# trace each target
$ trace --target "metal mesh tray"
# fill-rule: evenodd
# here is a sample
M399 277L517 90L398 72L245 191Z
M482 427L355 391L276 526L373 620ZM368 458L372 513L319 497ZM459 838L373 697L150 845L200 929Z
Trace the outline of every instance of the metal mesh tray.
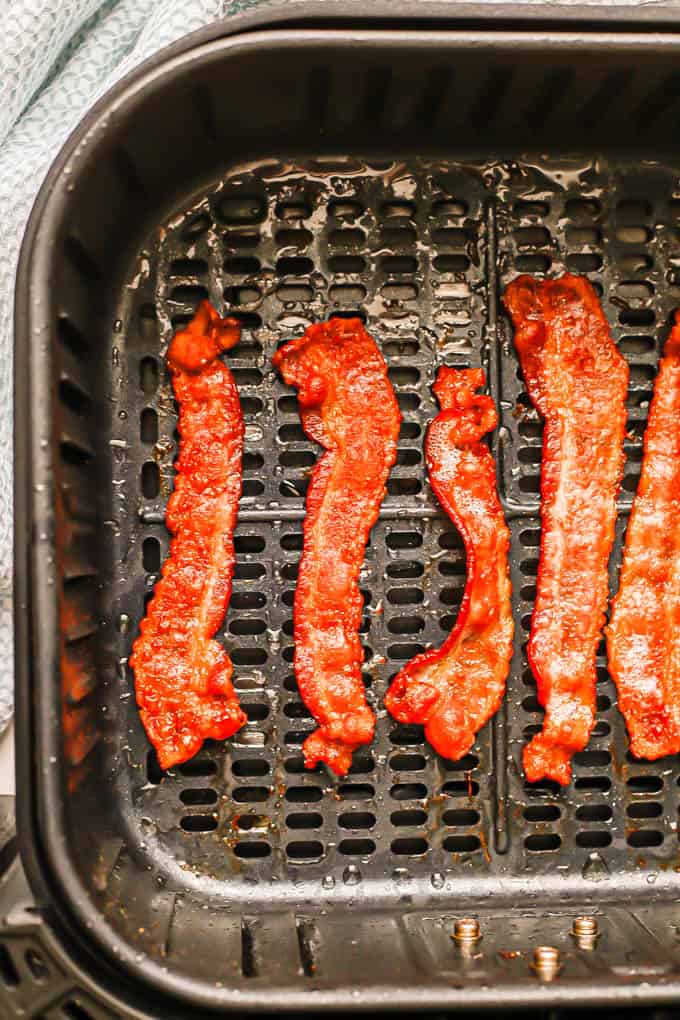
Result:
M520 768L521 747L541 723L534 683L523 651L528 635L538 556L541 423L529 405L506 323L498 311L498 291L518 272L586 271L602 294L615 337L631 365L626 469L612 577L616 578L625 514L638 479L642 437L658 354L679 292L669 284L680 206L673 201L675 174L662 168L564 166L424 164L406 160L381 165L342 161L301 166L270 163L232 176L151 239L141 258L117 349L116 406L124 409L112 441L127 453L114 482L120 501L118 608L125 621L118 651L125 658L168 545L163 510L172 484L176 415L160 352L203 296L243 319L244 337L229 359L243 399L246 422L244 489L236 538L237 562L234 594L221 636L236 666L236 684L250 723L228 744L214 744L162 779L128 698L121 731L132 761L146 766L131 792L139 838L167 868L179 857L199 873L226 882L228 896L255 871L261 883L248 897L268 899L268 880L323 879L324 887L376 880L382 890L389 873L456 884L477 877L562 872L576 890L595 866L639 873L647 860L677 861L677 762L644 763L630 758L603 650L598 657L598 719L589 747L575 756L574 782L565 792L551 782L526 784ZM300 745L314 723L298 695L292 670L292 608L307 479L319 452L302 433L295 396L271 370L272 350L308 323L333 315L361 315L383 350L404 418L397 461L362 570L364 677L379 720L375 743L356 754L350 776L336 781L325 769L303 770ZM422 456L423 429L436 411L430 386L441 363L484 367L503 418L495 443L502 500L511 525L516 650L504 709L462 762L440 760L424 742L422 727L396 725L381 707L386 684L406 659L445 638L455 618L464 583L463 544L429 491Z

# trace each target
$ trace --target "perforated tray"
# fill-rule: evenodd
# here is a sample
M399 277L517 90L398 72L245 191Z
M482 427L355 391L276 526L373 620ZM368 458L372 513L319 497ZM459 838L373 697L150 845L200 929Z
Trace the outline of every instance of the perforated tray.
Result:
M500 297L515 274L586 273L599 290L615 339L631 364L626 467L611 574L614 587L627 515L638 478L642 436L659 353L680 295L680 192L677 153L667 152L676 113L675 35L653 36L506 32L295 31L209 42L160 65L97 112L54 169L33 220L20 277L18 328L19 487L30 513L17 519L18 594L32 610L19 618L20 674L29 693L19 700L20 755L26 787L21 850L39 903L88 962L98 950L110 986L120 980L140 1014L182 1016L182 1009L405 1007L619 1001L678 996L678 760L632 761L603 650L598 657L598 722L587 749L576 756L571 787L524 783L520 750L542 720L525 654L538 561L541 425L527 399ZM346 779L303 769L301 745L312 724L293 679L292 607L308 477L319 451L301 431L295 395L271 369L276 345L332 314L361 316L385 355L404 418L397 460L362 569L364 678L379 719L375 741L358 752ZM246 416L244 487L237 532L234 592L222 632L249 722L231 741L207 744L194 760L163 775L140 727L127 659L169 542L164 517L176 453L176 410L163 356L171 336L204 297L243 320L243 340L229 355ZM439 365L483 365L502 420L493 442L502 501L511 529L516 646L504 705L465 760L452 764L433 755L419 727L400 726L386 716L382 699L391 677L415 652L443 641L456 617L466 575L462 542L429 490L422 454L423 430L436 411L430 388ZM450 939L456 917L478 915L484 938L467 956ZM563 967L550 983L531 969L532 951L540 943L558 948ZM601 937L587 952L569 934L576 913L596 913ZM644 159L623 150L629 123L646 139ZM587 154L493 160L489 153L529 151Z
M118 344L117 405L124 410L112 440L127 452L115 483L120 521L117 607L126 622L118 651L124 659L169 544L163 512L172 483L176 416L161 351L203 296L244 321L243 342L228 356L243 400L246 423L244 490L236 539L237 561L234 593L222 636L236 666L236 685L250 722L231 742L208 746L196 759L162 777L128 698L121 735L132 761L145 767L132 776L133 819L157 866L169 870L178 859L224 885L223 894L268 899L268 881L323 882L324 890L375 882L384 896L386 876L407 875L450 886L530 873L557 873L581 890L589 868L610 867L637 875L649 860L677 861L677 762L642 763L630 758L603 651L598 656L598 722L587 750L576 755L573 786L523 781L520 748L540 724L541 714L523 649L528 633L538 557L541 424L529 404L498 295L517 272L586 272L601 293L618 344L631 363L626 469L612 578L616 577L625 513L637 483L642 436L658 353L680 293L672 284L674 250L680 257L673 172L617 166L597 172L586 162L565 166L427 164L408 162L263 165L233 175L149 240L138 265ZM308 475L319 453L300 428L296 397L273 372L270 357L277 344L329 315L361 315L387 359L403 416L398 458L362 570L364 678L379 720L375 742L356 754L350 776L338 781L323 769L304 771L300 745L314 723L295 689L292 607ZM494 440L502 498L511 526L516 649L504 707L467 757L456 764L439 759L424 742L422 727L394 724L382 706L386 684L404 662L425 647L443 642L455 619L464 583L463 545L429 490L422 455L423 429L436 411L430 386L441 363L484 367L503 422Z

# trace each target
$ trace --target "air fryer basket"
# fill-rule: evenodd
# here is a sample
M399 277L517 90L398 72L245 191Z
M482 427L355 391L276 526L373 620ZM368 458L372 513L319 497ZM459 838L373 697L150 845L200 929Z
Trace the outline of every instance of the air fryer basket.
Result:
M586 273L598 288L615 337L631 366L626 465L612 575L614 584L659 351L680 296L679 36L661 33L437 29L257 30L196 46L139 74L101 104L61 157L35 211L22 259L17 308L17 545L19 594L30 611L19 619L19 762L25 784L20 830L24 860L39 904L48 904L53 925L86 952L101 951L134 997L150 986L169 1017L179 999L199 1009L493 1005L674 999L679 995L678 762L632 760L603 653L598 658L598 722L587 750L576 755L572 786L524 782L520 749L542 720L525 654L538 559L541 423L529 406L499 296L515 274ZM301 744L311 725L292 674L292 604L309 470L319 452L302 434L294 395L273 372L270 357L277 344L330 314L361 316L382 348L404 417L397 461L361 576L366 686L378 714L377 736L344 779L302 769ZM234 593L223 629L249 725L224 745L210 742L193 761L162 775L138 721L127 657L169 542L163 518L176 450L176 413L162 352L203 296L243 320L243 340L228 357L243 400L246 436ZM502 418L494 443L501 494L511 530L516 645L505 705L466 758L455 764L434 756L420 729L388 719L381 701L390 677L414 652L443 640L455 617L464 581L463 545L428 488L422 453L423 429L435 411L430 384L442 364L483 366ZM543 943L561 951L561 970L549 981L531 966L533 950ZM470 949L451 940L456 917L477 916L484 938ZM601 936L587 947L570 934L575 915L595 914Z

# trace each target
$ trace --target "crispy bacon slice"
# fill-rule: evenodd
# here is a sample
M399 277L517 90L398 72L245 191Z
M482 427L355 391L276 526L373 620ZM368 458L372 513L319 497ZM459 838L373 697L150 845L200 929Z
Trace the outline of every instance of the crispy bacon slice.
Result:
M607 566L614 538L617 493L622 473L628 367L616 348L595 291L586 279L566 274L558 279L542 282L523 275L508 286L504 300L514 322L516 345L530 398L545 420L541 485L542 534L539 569L528 656L537 684L539 700L546 710L543 729L524 750L524 770L530 782L547 777L565 786L571 779L571 755L585 747L594 723L596 670L595 657L602 630L608 594Z
M327 450L314 468L307 496L304 541L294 602L295 673L301 696L320 726L304 741L303 752L308 769L323 761L340 776L348 771L354 749L372 740L376 718L366 703L361 673L363 654L359 633L363 606L358 581L368 535L377 518L389 471L395 461L401 415L378 347L358 319L332 319L327 323L311 325L303 335L278 350L272 359L288 384L297 387L304 432Z
M610 672L617 686L619 707L624 716L630 737L630 750L637 757L653 760L680 751L680 517L678 510L680 503L680 312L676 312L674 326L668 339L659 367L645 435L641 475L628 526L618 594L613 601L607 637Z
M414 657L395 677L384 701L389 712L400 722L425 724L425 735L437 752L454 761L468 753L478 731L500 707L512 652L513 627L508 566L509 534L497 493L493 456L481 438L497 426L497 413L491 397L474 392L484 385L484 371L441 368L433 388L442 409L429 427L425 446L430 482L438 498L464 539L467 559L466 585L457 622L443 645Z
M130 661L135 673L136 695L142 721L163 770L187 760L197 752L206 738L225 739L247 722L232 685L232 663L223 646L212 637L221 625L230 598L234 563L233 534L241 491L242 469L243 421L237 389L231 373L218 356L239 342L240 326L237 320L221 319L209 303L203 300L189 326L176 334L166 355L179 408L180 451L175 466L175 487L167 506L166 523L173 536L169 553L140 629Z

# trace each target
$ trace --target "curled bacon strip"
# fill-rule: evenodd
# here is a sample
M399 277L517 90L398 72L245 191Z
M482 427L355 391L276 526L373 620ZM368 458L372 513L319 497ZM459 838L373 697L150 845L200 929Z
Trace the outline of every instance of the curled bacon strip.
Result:
M441 368L433 388L442 409L429 427L425 447L430 481L438 498L464 539L467 559L465 591L456 623L444 645L416 656L395 677L385 699L387 710L400 722L425 724L425 735L437 752L454 761L468 753L478 731L500 707L511 657L513 629L508 568L509 535L497 493L494 460L482 437L497 426L497 413L491 397L474 392L484 385L484 371Z
M678 510L680 503L680 312L676 312L674 325L660 362L645 435L641 475L628 526L618 594L613 601L610 625L607 629L609 665L618 690L618 705L624 716L629 733L631 752L637 757L653 760L680 751L680 516Z
M608 594L607 566L614 538L617 493L622 473L628 367L616 348L595 291L587 280L567 274L556 280L538 281L523 275L507 288L504 300L515 325L515 341L530 399L545 420L541 485L542 530L540 560L528 656L537 684L539 702L547 709L542 730L524 750L524 770L530 782L548 777L565 786L571 779L571 755L585 747L593 727L595 710L595 657L602 630Z
M233 535L242 480L243 421L237 389L231 373L218 356L239 342L240 326L237 320L221 319L207 301L203 301L190 324L175 336L166 356L179 409L180 452L176 462L175 489L168 502L166 523L174 538L129 661L135 672L136 695L142 721L164 770L194 756L206 738L225 739L247 722L232 685L232 663L223 646L212 638L222 622L230 597L234 563Z
M358 581L368 535L378 516L389 471L395 462L400 414L381 353L359 319L336 319L310 326L302 337L290 342L276 352L273 361L288 384L297 387L304 432L326 449L313 472L307 496L304 541L294 602L295 673L301 696L320 726L305 740L303 751L308 769L323 761L340 776L348 771L354 749L372 740L376 718L366 703L361 673L363 654L359 633L363 606Z

